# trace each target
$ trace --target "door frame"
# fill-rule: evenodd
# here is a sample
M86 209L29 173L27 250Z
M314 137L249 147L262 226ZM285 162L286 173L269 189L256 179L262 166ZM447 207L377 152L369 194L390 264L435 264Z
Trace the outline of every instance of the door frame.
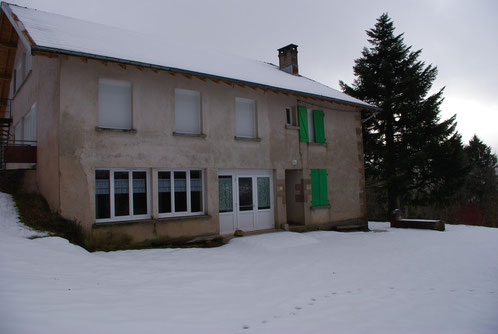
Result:
M219 212L220 230L220 234L229 234L241 228L240 219L240 215L252 213L253 217L252 222L252 226L243 228L244 231L250 231L274 228L274 214L275 210L274 203L273 176L273 170L251 169L219 169L218 176L232 176L232 200L233 208L232 212ZM245 178L243 177L251 178L252 182L253 198L253 211L240 211L239 200L239 178ZM258 203L257 180L258 177L269 177L270 197L270 208L258 210ZM270 213L272 225L264 228L260 228L258 227L260 220L263 220L263 215ZM232 228L228 228L231 224Z

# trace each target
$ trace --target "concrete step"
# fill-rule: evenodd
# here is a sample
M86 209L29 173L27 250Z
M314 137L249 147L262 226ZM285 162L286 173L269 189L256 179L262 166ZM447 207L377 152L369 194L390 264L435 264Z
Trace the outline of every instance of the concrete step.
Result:
M335 231L336 230L340 232L351 232L360 231L364 231L368 228L364 225L354 224L352 225L343 225L335 227Z

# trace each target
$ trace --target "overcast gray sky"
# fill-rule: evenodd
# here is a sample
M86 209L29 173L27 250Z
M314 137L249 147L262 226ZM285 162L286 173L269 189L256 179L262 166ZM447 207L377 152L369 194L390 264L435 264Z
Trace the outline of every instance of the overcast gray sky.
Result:
M378 17L387 11L393 20L398 33L405 33L405 43L413 46L414 50L423 49L421 60L438 67L439 73L433 91L446 86L442 108L442 117L447 118L456 113L459 131L465 144L475 133L498 153L498 132L497 128L498 112L498 67L496 63L498 51L498 0L404 0L365 1L311 0L306 1L288 0L242 0L238 1L222 0L141 0L11 0L9 2L75 17L157 35L159 43L167 43L169 39L183 40L187 43L278 64L277 49L290 43L298 44L300 73L337 89L339 80L351 83L353 79L352 67L354 59L360 57L362 48L368 46L365 31L373 27Z

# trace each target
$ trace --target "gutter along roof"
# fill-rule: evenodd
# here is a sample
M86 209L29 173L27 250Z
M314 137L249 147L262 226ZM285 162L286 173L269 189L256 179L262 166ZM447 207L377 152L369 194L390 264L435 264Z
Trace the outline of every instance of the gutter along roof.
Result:
M85 21L60 15L22 7L3 2L1 7L25 45L34 54L61 54L131 65L141 68L150 68L154 70L162 70L230 82L235 84L244 85L339 102L371 109L375 107L327 86L302 76L293 75L280 70L277 66L260 61L219 53L209 50L194 50L184 42L169 40L166 35L163 39L101 24Z

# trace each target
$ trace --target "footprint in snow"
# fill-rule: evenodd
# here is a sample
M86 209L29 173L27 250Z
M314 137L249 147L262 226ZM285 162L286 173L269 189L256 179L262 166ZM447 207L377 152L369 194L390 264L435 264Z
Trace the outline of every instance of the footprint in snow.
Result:
M244 325L242 328L246 330L250 328L248 325Z
M296 306L295 308L296 310L300 310L303 308L299 306Z

